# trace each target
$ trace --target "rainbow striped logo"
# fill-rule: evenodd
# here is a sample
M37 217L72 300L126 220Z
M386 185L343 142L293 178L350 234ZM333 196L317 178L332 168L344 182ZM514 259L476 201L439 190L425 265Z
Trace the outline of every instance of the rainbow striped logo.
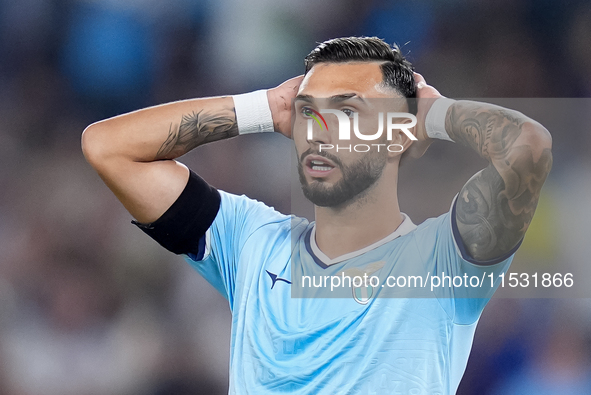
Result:
M324 124L324 125L326 128L327 131L328 129L328 127L326 122L323 116L317 111L311 108L307 109L313 113L309 115L318 123L322 131L323 127L319 119L317 118L320 118Z

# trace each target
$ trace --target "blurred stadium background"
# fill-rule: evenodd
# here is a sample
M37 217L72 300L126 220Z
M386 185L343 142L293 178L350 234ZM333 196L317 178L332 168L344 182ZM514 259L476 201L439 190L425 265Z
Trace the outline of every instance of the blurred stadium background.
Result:
M180 258L166 252L130 224L130 217L83 159L79 143L82 130L94 121L142 107L185 98L238 93L272 86L303 72L303 57L320 41L338 36L375 35L398 44L428 81L448 97L553 98L550 103L578 109L576 119L557 121L554 135L555 163L530 232L515 261L532 266L551 261L563 269L590 265L591 136L590 132L591 88L591 4L587 1L531 0L366 1L346 0L68 0L0 0L0 395L227 394L230 313L226 302ZM495 299L485 310L459 394L591 394L591 301L587 299ZM290 142L277 136L251 136L203 147L182 159L216 187L262 200L284 212L290 212ZM469 154L445 156L455 149L442 145L402 172L401 207L416 223L447 210L454 193L482 164ZM578 281L591 281L591 276L578 276Z

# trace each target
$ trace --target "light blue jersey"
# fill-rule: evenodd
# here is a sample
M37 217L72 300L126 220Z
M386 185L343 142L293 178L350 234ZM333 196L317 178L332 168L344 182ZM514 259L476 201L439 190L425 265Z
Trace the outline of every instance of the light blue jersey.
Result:
M393 234L362 250L331 260L320 251L315 242L314 224L299 218L283 215L259 202L220 191L222 199L220 209L205 238L204 257L189 256L186 260L228 299L233 314L230 365L230 394L413 394L454 394L465 369L478 318L497 285L489 282L509 267L514 251L499 262L487 262L487 266L475 265L456 242L450 212L416 226L407 217ZM349 285L331 290L330 285L315 287L312 281L337 276L363 276L375 276L379 284ZM474 287L464 284L433 288L432 279L446 276L483 281L489 285ZM386 285L387 277L408 280L412 276L428 285L391 286Z

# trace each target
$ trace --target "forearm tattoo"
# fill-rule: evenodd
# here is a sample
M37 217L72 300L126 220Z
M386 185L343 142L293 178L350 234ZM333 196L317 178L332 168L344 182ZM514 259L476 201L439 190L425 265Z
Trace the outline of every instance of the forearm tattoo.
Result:
M551 149L516 142L522 131L522 127L527 118L517 112L486 104L462 101L454 104L447 114L446 129L453 140L467 145L475 149L481 156L490 161L490 165L473 176L461 190L456 203L456 222L465 247L474 259L482 261L496 258L510 251L521 240L533 217L542 186L550 170L552 163Z
M236 136L238 135L238 130L234 108L230 107L214 112L202 110L183 115L179 124L171 123L169 129L168 136L161 146L156 155L155 160L166 159L174 159L188 152L198 146L207 143Z

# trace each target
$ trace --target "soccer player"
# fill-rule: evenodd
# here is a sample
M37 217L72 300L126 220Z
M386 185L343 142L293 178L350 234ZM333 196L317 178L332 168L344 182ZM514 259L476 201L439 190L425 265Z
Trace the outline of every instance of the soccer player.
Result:
M414 298L412 293L388 294L387 279L412 274L433 278L492 278L506 271L532 219L540 191L552 163L550 134L542 125L518 112L485 103L445 99L418 74L396 47L392 47L375 37L332 39L317 46L305 59L306 73L269 90L233 96L187 100L144 109L92 124L83 134L82 147L88 161L135 219L134 223L170 251L180 254L228 300L233 314L230 365L230 394L294 393L299 394L454 394L464 371L477 322L497 283L478 288L455 283L427 290ZM301 183L305 196L315 204L315 222L280 214L262 203L215 189L175 159L200 145L246 133L276 131L294 140ZM466 182L447 213L416 226L398 207L397 178L401 155L419 156L434 139L449 140L470 147L490 163ZM336 117L324 112L323 122L316 122L324 109L336 110L359 122L383 103L392 103L392 113L414 112L412 98L417 98L416 125L409 134L400 126L370 142L354 133L347 144L375 143L368 152L329 148L340 144ZM312 287L305 279L342 278L346 276L375 276L379 283L347 284L337 299ZM292 287L298 289L301 297L292 297Z

